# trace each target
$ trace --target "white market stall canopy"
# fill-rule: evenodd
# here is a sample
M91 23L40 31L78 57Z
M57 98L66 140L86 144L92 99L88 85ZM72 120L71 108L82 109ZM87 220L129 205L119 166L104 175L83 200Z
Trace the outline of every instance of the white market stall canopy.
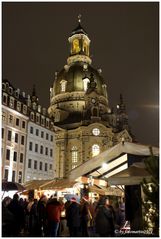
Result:
M134 155L137 156L150 156L151 154L150 147L146 145L143 145L134 143L124 142L125 143L120 143L109 149L96 156L85 162L71 171L70 170L69 178L70 180L74 180L81 176L92 176L98 178L108 178L128 168L128 154ZM159 148L155 147L151 147L154 156L159 156Z
M151 175L147 172L145 168L145 164L143 163L135 163L128 168L108 178L108 183L111 185L135 185L140 184L140 183L143 179L144 178L148 181L150 182L151 178Z

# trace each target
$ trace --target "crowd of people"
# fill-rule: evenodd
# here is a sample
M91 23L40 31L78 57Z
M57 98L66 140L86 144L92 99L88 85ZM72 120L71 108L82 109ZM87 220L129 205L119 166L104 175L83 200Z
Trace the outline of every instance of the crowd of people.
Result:
M109 198L104 196L100 198L92 203L87 196L83 196L79 203L76 198L77 197L72 197L64 203L63 200L57 200L57 197L53 195L48 199L44 194L39 200L35 199L31 199L27 200L25 199L19 198L18 194L15 194L12 199L9 197L4 198L2 202L2 236L10 237L11 236L16 237L20 236L24 236L41 237L41 236L48 237L68 236L73 237L93 237L97 236L104 237L115 237L115 229L121 228L125 221L125 215L124 208L120 207L118 202L112 206Z

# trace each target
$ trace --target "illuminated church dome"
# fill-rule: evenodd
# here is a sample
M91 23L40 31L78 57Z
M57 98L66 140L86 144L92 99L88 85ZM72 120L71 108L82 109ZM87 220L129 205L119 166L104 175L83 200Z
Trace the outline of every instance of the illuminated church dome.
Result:
M89 100L90 96L89 95L91 84L90 85L91 76L95 83L95 89L92 89L96 92L98 100L100 103L102 111L105 115L109 110L107 91L107 87L103 78L101 69L96 69L91 65L92 61L90 57L90 40L86 32L81 25L81 21L80 16L78 22L78 27L74 29L68 39L70 47L70 53L67 59L67 64L60 71L55 73L55 77L54 81L53 86L50 90L50 106L48 110L49 114L53 119L55 123L60 126L64 125L64 121L66 121L65 125L69 126L68 119L71 118L76 122L82 122L82 116L87 107L87 99Z
M55 142L55 153L56 161L55 165L57 178L68 177L69 171L114 145L123 140L127 141L132 141L131 137L128 132L128 119L122 95L120 98L120 102L118 105L116 114L110 109L108 100L107 87L102 75L101 69L97 69L92 66L92 61L90 57L90 40L87 33L81 25L81 21L79 17L78 25L72 32L68 39L70 48L70 50L66 65L59 72L55 72L55 77L53 85L50 89L50 105L48 109L48 112L56 127Z

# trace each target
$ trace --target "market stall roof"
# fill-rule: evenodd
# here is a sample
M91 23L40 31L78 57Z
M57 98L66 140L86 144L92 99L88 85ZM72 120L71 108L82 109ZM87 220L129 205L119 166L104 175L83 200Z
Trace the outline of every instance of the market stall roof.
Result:
M120 196L121 197L124 191L119 188L109 187L104 187L96 185L92 185L94 186L89 186L89 192L92 192L97 193L101 195L117 196Z
M73 180L72 181L68 179L62 179L58 180L50 180L52 181L46 184L41 186L42 191L43 190L47 190L58 189L71 188L76 184L77 184L79 183Z
M135 163L128 168L108 178L108 183L111 185L133 185L140 184L140 182L144 179L142 178L146 178L147 181L150 181L151 177L151 175L146 171L144 163Z
M96 156L85 162L71 171L70 170L69 178L73 180L74 180L81 176L86 176L90 175L94 177L101 178L107 178L127 168L127 154L142 156L147 156L151 155L150 147L146 145L137 144L135 143L126 142L122 143L122 142L107 150ZM158 156L159 154L159 148L155 147L151 147L152 149L153 155Z
M49 179L47 180L32 180L25 183L24 186L26 189L27 190L32 190L37 189L37 190L41 188L42 185L45 185L50 182L54 180Z
M77 182L73 180L72 181L68 179L51 179L47 180L33 180L25 183L24 185L26 189L27 190L31 190L35 189L40 190L48 190L57 189L70 188L74 186L74 185L78 183L79 182Z

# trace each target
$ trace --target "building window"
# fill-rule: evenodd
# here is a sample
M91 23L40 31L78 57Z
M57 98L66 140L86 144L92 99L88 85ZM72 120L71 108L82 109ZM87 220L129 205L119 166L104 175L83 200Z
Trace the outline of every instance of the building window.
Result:
M7 96L5 95L3 95L3 103L7 104Z
M19 126L19 121L20 121L17 117L16 119L16 126Z
M72 149L72 163L77 163L78 161L78 150L76 146L73 146Z
M88 86L88 84L90 81L88 77L84 77L86 78L83 78L84 90L85 92L87 90Z
M66 87L67 81L63 80L60 82L61 86L61 92L65 92L66 91Z
M32 121L34 121L34 113L32 111L30 115Z
M8 177L9 171L8 169L5 169L4 175L4 179L8 181Z
M34 160L34 169L37 169L37 162L38 161Z
M38 152L38 144L35 144L35 152Z
M10 98L10 101L9 106L12 108L14 108L14 99L12 98Z
M13 121L13 116L11 115L9 115L9 123L11 124Z
M44 138L44 133L45 132L41 131L41 138Z
M23 153L20 153L20 163L23 163Z
M45 163L45 171L47 171L47 163Z
M24 128L25 130L26 125L25 121L22 121L22 128Z
M36 129L36 136L39 136L39 131L40 130Z
M49 136L47 132L46 134L46 139L47 141Z
M41 144L40 149L40 154L43 154L43 146Z
M21 145L25 145L24 144L25 137L23 136L21 136Z
M29 150L32 151L32 142L29 142Z
M45 151L45 155L48 155L48 148L46 146Z
M26 114L27 114L27 106L25 105L23 105L23 113Z
M54 150L50 149L50 157L54 156L53 155L53 151Z
M9 160L10 160L10 150L8 148L6 151L6 159Z
M44 118L41 118L41 124L44 125Z
M49 127L49 122L50 121L46 120L46 126Z
M17 152L14 151L13 160L14 161L16 162L17 160Z
M18 178L19 176L18 181L20 183L22 183L22 171L19 171L19 173Z
M40 162L39 169L40 170L42 170L42 162Z
M15 181L16 172L14 171L12 171L12 182L16 182Z
M96 144L95 143L92 147L92 157L93 157L99 154L100 152L100 146Z
M13 88L9 87L9 93L12 94L13 94Z
M30 133L33 134L33 127L31 125L30 129Z
M15 143L18 143L18 135L19 134L15 133Z
M76 146L73 146L71 151L72 155L72 168L73 170L76 166L77 168L78 158L78 150Z
M9 130L8 131L8 140L11 141L12 132Z
M6 117L6 113L4 111L2 114L2 121L5 121Z
M36 122L39 123L40 122L40 118L38 114L36 117Z
M98 136L100 134L100 130L98 128L94 128L92 131L92 132L94 136Z
M21 111L21 103L19 102L17 102L17 110L20 111Z
M2 89L5 90L6 88L6 87L5 83L2 83Z
M2 128L2 140L4 137L4 128Z
M52 170L52 164L51 163L49 167L51 167L48 169Z
M53 142L53 135L51 135L51 142Z
M31 168L32 166L32 160L30 158L28 161L28 168Z

